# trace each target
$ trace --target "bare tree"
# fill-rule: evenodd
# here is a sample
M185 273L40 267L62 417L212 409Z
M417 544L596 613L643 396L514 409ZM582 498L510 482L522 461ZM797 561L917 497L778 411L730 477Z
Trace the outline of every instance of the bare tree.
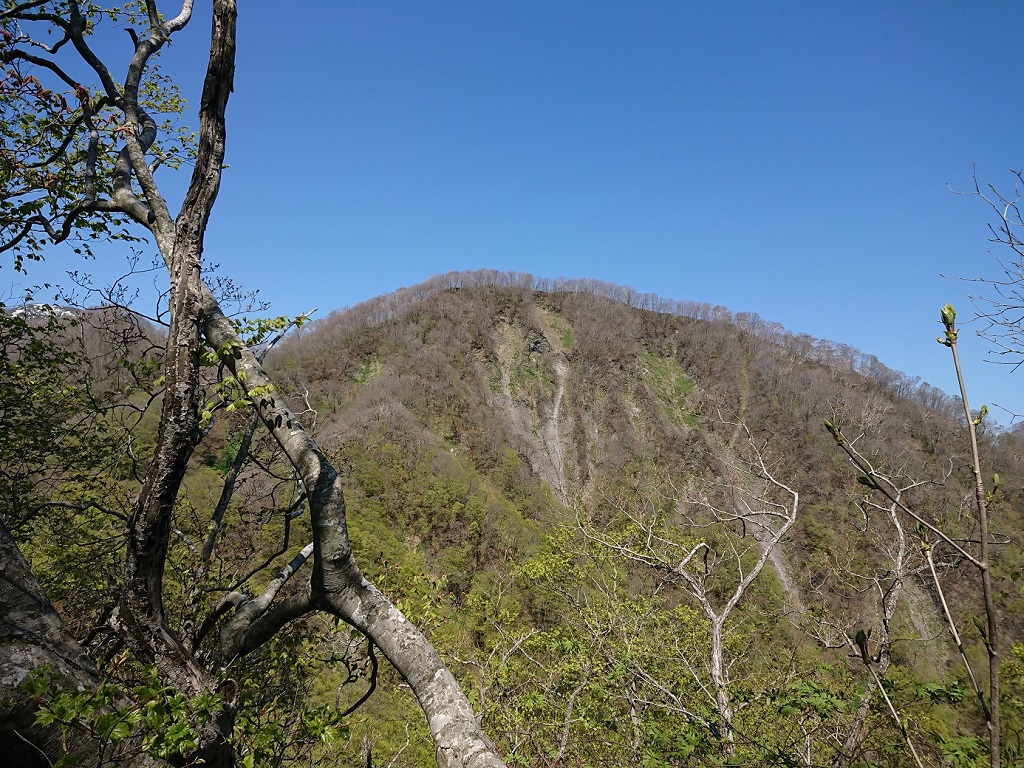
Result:
M718 720L707 725L724 743L727 756L735 753L734 717L736 710L732 695L731 667L726 648L731 616L769 561L784 569L777 547L796 521L800 494L776 477L761 448L743 425L734 425L746 437L750 461L723 466L723 476L712 493L678 493L679 530L697 533L694 541L679 539L666 530L663 519L654 508L619 507L633 535L609 534L581 517L578 525L583 536L630 562L640 564L661 573L690 596L708 622L710 646L706 659L690 660L691 672L716 712ZM703 720L690 703L673 697L662 681L652 680L669 698L673 706L694 722ZM730 529L738 529L738 535L722 534Z
M881 564L868 572L859 573L847 567L842 569L841 578L850 581L854 592L864 592L874 596L876 608L867 612L872 615L849 616L842 620L828 614L818 617L812 632L823 646L851 651L850 657L863 664L868 676L868 684L839 748L834 765L838 768L846 768L856 760L867 734L868 718L876 698L880 696L918 766L922 764L903 718L886 691L883 682L892 663L894 647L898 639L894 634L893 623L902 599L914 579L922 579L926 572L921 551L912 545L901 511L905 496L929 482L887 474L877 469L865 455L859 444L865 441L867 435L863 431L856 437L845 441L842 445L856 468L867 468L872 479L887 489L880 502L869 494L859 499L857 505L863 517L866 532L880 518L884 521L872 543L872 549L881 556ZM952 466L936 483L948 480Z
M958 334L955 309L950 305L944 305L940 314L945 333L937 340L950 349L960 389L961 401L968 435L977 529L966 536L956 536L946 529L934 514L925 514L911 507L903 497L903 490L891 478L876 470L872 463L843 435L841 427L828 420L824 421L826 428L860 474L859 481L886 500L886 506L902 538L904 529L899 524L898 515L902 515L916 524L932 578L953 637L970 678L986 721L991 767L996 768L1001 764L1001 743L999 677L999 626L993 585L991 552L993 543L988 516L988 496L982 475L977 429L987 412L985 407L977 416L971 411L958 352ZM981 582L981 601L986 619L976 624L987 653L989 679L987 701L981 690L964 649L960 634L950 613L934 563L934 550L939 547L948 548L952 555L970 564L978 571ZM893 708L893 716L899 719Z
M101 9L72 0L9 2L0 14L0 60L7 66L1 127L5 139L0 252L9 252L18 268L49 245L67 241L87 250L90 238L133 237L140 231L157 246L169 278L167 346L163 366L164 384L157 444L126 528L125 569L109 624L140 662L157 665L164 682L191 696L216 690L226 701L219 717L206 725L193 758L214 765L229 765L234 693L231 681L221 682L169 624L164 596L165 569L181 484L200 432L201 351L205 343L219 357L301 479L314 537L260 596L242 600L222 631L218 660L251 653L296 619L314 611L330 613L359 630L386 656L409 685L426 715L440 766L502 766L460 687L424 635L359 571L347 532L343 491L338 473L311 437L238 332L203 279L203 237L221 182L226 134L225 110L232 87L235 62L236 6L234 0L213 0L209 61L200 101L193 174L180 211L172 216L156 178L156 170L187 153L172 141L160 145L160 127L152 116L153 87L173 110L173 100L154 74L154 57L193 20L193 2L185 0L175 16L163 17L154 0L135 6ZM118 79L94 45L94 32L105 14L130 27L123 78ZM279 587L301 570L309 574L301 586L284 597ZM94 93L79 83L87 78L100 83Z
M971 297L979 318L985 324L979 333L993 345L997 361L1011 366L1014 371L1024 362L1024 341L1021 334L1024 315L1024 214L1021 208L1022 188L1024 176L1022 171L1012 171L1013 185L1009 192L1001 191L994 185L981 186L975 175L974 190L966 193L978 197L991 208L995 218L989 225L990 242L1002 246L1001 253L994 256L1002 272L1001 276L993 278L977 278L971 281L985 284L991 289L989 293Z

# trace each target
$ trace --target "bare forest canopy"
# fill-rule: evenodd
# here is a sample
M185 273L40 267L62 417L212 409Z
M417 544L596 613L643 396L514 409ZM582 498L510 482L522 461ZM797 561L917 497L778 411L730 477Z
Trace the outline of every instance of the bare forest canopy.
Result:
M734 312L725 307L692 300L677 300L590 278L543 278L524 273L490 270L472 270L445 273L431 278L419 284L376 297L350 307L332 312L329 318L312 321L307 330L324 323L340 330L375 325L402 318L428 296L445 291L476 288L514 288L545 293L585 294L609 299L643 311L735 325L745 332L761 338L808 362L862 375L899 397L917 400L929 408L953 414L959 409L959 398L950 395L915 376L910 376L888 367L873 354L865 353L849 345L789 331L781 324L764 318L754 312Z

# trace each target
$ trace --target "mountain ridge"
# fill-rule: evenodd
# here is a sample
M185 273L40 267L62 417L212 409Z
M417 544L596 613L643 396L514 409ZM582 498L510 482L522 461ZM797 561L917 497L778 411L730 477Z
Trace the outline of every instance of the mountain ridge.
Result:
M285 386L308 395L323 444L345 469L354 540L363 560L422 570L456 613L481 604L514 615L502 633L562 631L571 603L553 615L550 601L561 589L523 575L551 557L594 565L595 552L653 520L668 527L655 534L669 551L698 535L710 537L705 567L720 591L737 586L732 564L748 569L763 548L754 516L728 511L760 497L748 461L761 456L776 477L801 493L797 518L728 624L739 639L752 626L773 644L844 674L855 674L836 642L882 620L878 589L892 585L892 522L877 509L864 507L864 489L823 426L823 418L844 426L880 468L898 478L929 483L908 491L908 499L945 522L969 495L972 477L960 454L964 439L959 401L899 373L848 347L787 333L777 324L691 303L658 302L620 288L589 281L547 282L487 272L449 274L316 321L275 350L271 363ZM899 602L889 621L895 670L936 683L958 676L954 652L946 645L938 598L912 552L903 564ZM1021 443L1018 434L982 428L987 468L1003 478L995 515L1012 538L1021 531ZM653 561L627 573L631 598L692 602L677 585L660 587ZM1008 550L1000 570L1007 637L1020 637L1023 603L1008 578L1017 554ZM974 610L971 588L949 560L947 597L962 611ZM484 650L463 638L454 656L468 660ZM727 514L699 513L702 503ZM578 736L578 755L586 754L585 737Z
M353 439L360 431L345 427L369 407L389 409L409 430L435 434L450 450L483 456L485 466L494 465L500 452L477 432L481 423L513 447L528 475L543 482L562 505L584 502L600 491L608 470L640 476L638 457L651 454L675 469L700 466L704 455L714 453L697 421L728 434L720 440L725 446L737 443L738 426L713 426L716 418L737 423L742 415L761 440L787 446L792 476L799 478L810 464L828 462L830 482L845 485L853 478L836 462L821 420L855 421L876 432L884 425L894 433L895 454L908 453L914 445L927 452L956 432L957 400L883 366L877 359L846 347L783 332L780 326L746 315L738 322L723 310L685 303L695 317L631 306L617 296L629 290L588 281L551 284L577 290L543 291L548 283L517 274L504 277L486 272L449 274L320 320L284 345L274 364L298 386L348 398L338 423L319 417L327 434L339 429ZM817 490L807 492L809 506L823 502ZM641 296L635 304L666 307ZM418 379L424 390L416 393L407 384ZM338 363L340 368L323 368L324 359ZM302 351L317 348L313 361Z

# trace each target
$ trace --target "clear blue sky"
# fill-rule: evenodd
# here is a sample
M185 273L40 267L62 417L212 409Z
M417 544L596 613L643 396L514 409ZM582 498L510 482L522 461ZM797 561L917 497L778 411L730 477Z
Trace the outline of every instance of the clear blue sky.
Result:
M1018 2L738 3L517 1L324 3L241 3L236 88L229 107L228 164L206 247L208 258L287 314L318 306L321 314L450 270L493 268L546 276L591 277L674 298L705 301L760 314L793 330L848 343L952 393L947 350L937 344L939 306L952 301L966 318L972 286L939 276L996 274L986 237L989 213L980 202L948 191L971 188L974 166L981 181L1010 185L1010 170L1024 167L1024 110L1019 71L1024 5ZM974 407L993 402L1024 412L1020 374L978 363L983 342L963 333ZM165 67L186 79L205 63L206 18L198 18L165 55Z

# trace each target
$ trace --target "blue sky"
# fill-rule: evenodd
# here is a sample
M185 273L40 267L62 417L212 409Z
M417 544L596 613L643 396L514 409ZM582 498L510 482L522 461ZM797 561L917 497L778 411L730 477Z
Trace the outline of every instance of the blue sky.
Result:
M264 3L241 4L235 93L229 107L228 164L206 244L208 259L271 302L273 311L293 314L317 306L321 314L450 270L489 268L553 277L591 277L670 297L715 303L780 322L791 330L848 343L951 393L955 388L946 349L936 344L939 306L952 301L967 318L972 285L941 277L997 274L986 238L989 213L981 202L948 190L971 188L973 168L982 182L1010 186L1010 170L1024 167L1024 112L1017 62L1024 23L1024 3L895 3L475 2L303 2L300 11ZM1019 375L980 361L984 342L962 333L973 406L993 402L1024 413ZM168 50L164 64L196 102L208 24L200 17ZM87 265L102 277L105 263Z

